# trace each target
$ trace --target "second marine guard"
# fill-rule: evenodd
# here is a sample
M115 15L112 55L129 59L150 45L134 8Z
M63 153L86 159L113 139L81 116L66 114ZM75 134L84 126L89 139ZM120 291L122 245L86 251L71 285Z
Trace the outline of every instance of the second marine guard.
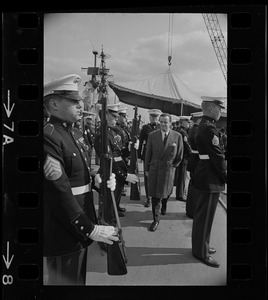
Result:
M118 241L118 229L113 226L98 226L91 190L92 181L89 163L90 158L81 132L74 127L74 123L81 118L82 107L81 98L78 92L78 85L81 80L80 75L70 74L44 86L44 107L48 116L48 121L44 128L44 224L44 255L46 259L48 274L48 285L85 285L87 258L87 247L95 241L113 244L113 241ZM108 188L115 190L114 174L107 183Z
M115 200L117 205L118 215L122 217L124 216L124 210L120 206L120 202L125 182L135 183L139 180L136 174L132 174L128 173L128 169L126 164L122 156L122 148L123 150L122 138L118 131L115 127L118 116L118 106L121 104L112 104L107 106L106 117L107 123L108 145L108 154L113 158L112 171L116 177L116 188L114 192ZM94 143L94 148L99 158L100 156L100 150L101 136L100 134L96 136Z
M127 166L129 166L130 154L130 147L131 136L127 122L127 107L119 107L118 112L118 117L115 129L118 129L119 134L121 135L122 141L122 157L125 162ZM123 196L127 195L126 194L125 188L124 190L123 188L122 195ZM120 210L125 211L125 208L120 208Z

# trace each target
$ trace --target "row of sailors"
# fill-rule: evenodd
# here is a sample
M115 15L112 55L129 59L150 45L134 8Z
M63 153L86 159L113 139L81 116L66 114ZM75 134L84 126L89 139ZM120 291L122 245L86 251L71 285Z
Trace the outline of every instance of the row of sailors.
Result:
M44 127L44 254L47 264L49 279L48 284L85 284L87 253L86 249L94 241L111 244L118 239L118 229L115 223L104 225L99 225L95 210L91 185L101 183L100 169L95 175L94 183L92 180L92 172L90 168L90 162L91 158L88 151L88 145L81 131L74 127L74 123L81 118L81 98L78 92L78 85L81 80L80 76L72 73L44 86L44 106L48 119ZM129 148L122 146L122 128L116 123L119 116L118 105L109 105L106 114L108 138L108 151L113 160L112 175L106 184L114 193L119 211L123 212L119 205L125 182L135 183L139 180L136 174L128 173L127 162L124 158L128 156ZM157 122L149 122L152 124L144 125L134 146L139 154L139 158L145 161L146 155L146 144L143 139L149 138L149 134L159 128ZM212 130L213 136L211 145L219 148L217 131L212 118L204 116L202 126ZM209 151L200 143L198 150L201 160L204 155L209 156L207 161L213 161L213 146ZM207 246L205 253L202 245L202 251L198 250L194 255L209 265ZM100 157L100 142L101 138L99 133L94 140L94 147L96 154ZM158 110L150 110L149 115L153 118L158 118L162 112ZM202 182L201 190L205 185L205 193L209 192L211 188L208 183ZM219 190L218 185L222 184L212 180L213 189ZM180 151L180 161L183 161L183 151ZM217 104L216 99L207 101ZM206 174L202 180L208 179L208 174ZM177 145L179 149L183 149L183 145ZM148 172L148 162L144 169ZM126 111L121 111L121 115L125 115ZM146 173L144 178L149 178ZM123 154L123 148L125 148L125 154Z

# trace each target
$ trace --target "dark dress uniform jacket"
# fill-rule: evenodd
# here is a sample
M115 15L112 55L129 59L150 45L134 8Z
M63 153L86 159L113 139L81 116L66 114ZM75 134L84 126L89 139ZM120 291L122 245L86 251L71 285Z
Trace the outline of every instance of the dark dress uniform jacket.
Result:
M108 127L107 130L108 140L107 142L108 152L113 159L113 163L112 170L116 177L116 185L121 185L125 183L125 180L127 176L127 167L122 157L122 140L121 136L116 128L112 127ZM101 143L101 136L100 134L96 136L94 143L94 147L98 157L100 157Z
M142 128L140 132L139 139L138 157L139 158L143 160L145 160L146 149L148 147L146 146L149 134L154 131L160 128L160 124L158 123L153 123L155 124L148 123L150 124L145 124Z
M123 125L118 123L115 127L114 130L116 130L121 137L122 141L122 147L121 151L122 153L122 157L124 160L126 164L127 164L130 157L130 152L128 147L131 139L131 135L127 127L128 126Z
M90 171L88 165L89 158L87 152L87 146L85 143L81 132L63 121L59 119L52 117L49 123L47 123L44 129L44 256L59 256L72 253L86 247L93 242L89 237L96 223L96 217L91 192L79 193L78 189L90 183Z
M162 198L167 198L172 193L175 170L176 167L181 163L183 155L183 146L182 135L174 130L170 130L165 146L162 140L162 134L160 129L149 134L145 159L145 171L149 171L148 178L149 194L151 197Z
M198 152L197 149L194 138L198 127L197 123L196 125L195 123L191 129L190 129L188 138L189 142L190 145L192 150L190 155L188 159L187 170L188 171L192 173L195 169L199 160Z
M208 159L199 159L199 160L194 173L194 177L195 179L193 185L194 188L201 191L213 193L217 193L224 190L227 177L226 161L220 147L219 132L215 125L215 121L211 118L204 115L199 125L195 136L195 140L196 146L200 155L208 155Z
M184 150L183 154L183 158L182 163L186 164L188 163L188 159L191 153L191 147L189 143L188 136L188 134L185 128L181 126L180 127L178 130L178 132L182 135L183 139Z

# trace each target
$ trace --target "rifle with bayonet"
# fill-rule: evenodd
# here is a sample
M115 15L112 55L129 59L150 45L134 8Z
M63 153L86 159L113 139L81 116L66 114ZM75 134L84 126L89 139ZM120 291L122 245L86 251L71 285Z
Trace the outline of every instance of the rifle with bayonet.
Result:
M100 93L100 101L102 106L101 117L101 126L100 130L101 138L100 167L101 171L102 181L100 185L100 192L99 197L100 209L99 220L101 224L110 225L115 226L115 221L118 228L119 237L119 241L114 241L112 245L105 245L107 250L107 255L108 275L123 275L127 274L127 270L126 266L127 260L125 250L125 245L122 234L122 228L121 228L118 216L117 207L114 200L114 195L112 191L107 187L107 183L112 173L112 158L109 154L107 140L108 142L107 123L106 117L107 101L107 90L106 86L105 75L107 75L107 69L104 69L104 55L102 51L103 56L102 59L102 68L100 69L102 80L101 78Z
M138 120L137 115L137 110L138 110L137 106L135 106L134 110L134 117L132 121L131 136L131 140L130 159L130 163L129 172L136 175L139 179L138 160L137 148L136 150L134 146L138 138L139 129L139 125L141 116L140 115ZM130 200L140 200L140 179L139 181L135 183L131 183L130 194Z

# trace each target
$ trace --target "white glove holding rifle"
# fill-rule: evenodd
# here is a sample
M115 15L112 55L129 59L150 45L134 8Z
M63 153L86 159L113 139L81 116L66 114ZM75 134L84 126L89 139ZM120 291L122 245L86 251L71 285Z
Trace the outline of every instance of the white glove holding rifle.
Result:
M134 147L137 151L139 147L139 140L138 138L134 144ZM128 145L129 151L131 151L131 146L133 142L131 141L130 140Z
M107 187L111 189L111 191L114 191L116 187L116 182L115 175L116 174L112 173L109 180L107 182ZM95 176L95 185L98 186L99 186L99 185L102 181L101 177L99 173L98 172Z
M113 241L117 241L119 240L118 233L118 228L111 226L98 225L94 225L94 228L90 235L90 238L95 241L100 242L104 242L111 245L113 244Z

